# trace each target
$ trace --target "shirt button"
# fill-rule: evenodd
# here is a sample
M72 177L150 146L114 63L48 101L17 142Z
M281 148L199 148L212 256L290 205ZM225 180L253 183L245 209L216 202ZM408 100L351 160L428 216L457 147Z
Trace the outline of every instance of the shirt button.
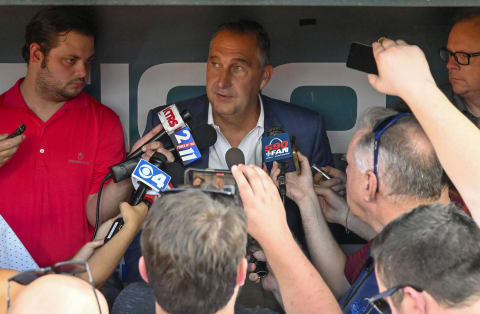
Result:
M43 154L45 150L42 148L41 150L40 148L40 153Z

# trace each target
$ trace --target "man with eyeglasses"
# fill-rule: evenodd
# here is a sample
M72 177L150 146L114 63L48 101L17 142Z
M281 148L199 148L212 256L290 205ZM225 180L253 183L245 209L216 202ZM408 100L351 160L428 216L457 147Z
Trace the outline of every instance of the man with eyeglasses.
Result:
M449 34L447 46L440 49L440 57L446 64L449 75L449 79L453 93L446 96L452 96L451 100L457 107L461 111L474 123L478 125L480 121L480 9L463 11L458 16L455 24L452 28Z
M405 100L425 130L417 133L407 129L395 131L402 137L395 144L393 134L387 135L407 117L403 117L387 129L388 120L393 121L394 115L380 123L371 120L367 129L361 127L350 144L347 157L349 163L348 180L356 179L347 188L347 199L354 215L368 218L372 226L383 227L420 202L435 203L434 196L423 193L423 188L430 188L430 184L419 184L430 177L438 171L418 171L435 167L428 164L435 149L445 168L460 191L476 222L480 221L478 192L479 188L478 145L471 145L480 141L480 132L458 111L439 90L429 70L425 55L418 47L408 45L402 40L385 39L372 45L380 75L368 75L369 83L380 92L398 96ZM260 195L248 203L250 208L246 208L249 226L255 227L257 222L269 222L268 228L261 229L269 242L259 239L273 270L283 268L285 272L276 272L281 292L287 306L294 303L304 309L295 313L337 313L334 308L322 311L330 298L321 281L313 275L307 279L291 270L300 269L310 265L297 262L293 264L283 258L289 249L283 240L284 235L277 232L282 210L269 210L275 203L264 195ZM446 262L459 258L466 265L471 262L476 264L468 269L474 272L457 278L458 290L464 289L462 283L477 275L479 252L466 258L458 254L460 249L478 250L478 236L471 242L462 240L463 236L458 237L456 247L442 245L451 242L456 235L442 232L441 224L432 224L426 234L432 234L437 245L434 256L429 256L429 260L435 259L435 264L425 264L426 271L432 270L447 257ZM433 292L420 284L405 281L391 285L383 281L385 274L381 273L379 279L386 285L380 287L385 294L373 298L366 293L358 298L368 305L343 310L347 313L376 313L370 303L397 290L410 286L419 291ZM479 313L477 299L480 293L476 292L452 309L430 307L432 313ZM406 254L410 252L403 241L405 233L390 240L401 244L394 250L397 262L403 263ZM401 277L420 265L415 254L409 268L402 268ZM429 280L442 280L442 276L449 276L446 270L429 274ZM378 149L377 175L373 175L374 146ZM246 194L239 182L234 166L231 170L239 183L240 195ZM263 186L249 178L248 183L255 187L252 192ZM407 185L398 180L406 178L418 184ZM450 289L451 295L464 296L468 294ZM318 288L313 297L305 286ZM412 155L407 161L391 156ZM314 226L315 220L307 227L312 230L323 230ZM427 241L420 248L427 250L431 242ZM322 214L317 210L316 220L322 221ZM422 234L429 224L421 224ZM433 105L438 105L438 111L430 111ZM408 189L391 190L399 185ZM401 171L392 173L392 165ZM445 129L446 123L457 127ZM434 184L434 191L439 194L438 185ZM392 260L391 254L386 254L389 258L383 265ZM458 271L450 264L447 270ZM361 148L369 137L370 144ZM457 157L457 152L470 152ZM478 289L479 283L475 281L472 286ZM383 132L381 139L373 139ZM286 286L285 276L291 281ZM446 281L443 287L448 288L450 284ZM330 252L324 251L323 255L329 256ZM428 305L419 303L426 310ZM362 171L362 165L366 165L366 171ZM416 313L407 309L404 313ZM242 196L244 207L247 200ZM401 306L409 305L410 299ZM315 197L310 196L314 206ZM416 243L417 239L413 237L411 241ZM462 162L459 168L458 157ZM295 290L288 289L294 285ZM310 311L314 307L319 310Z
M439 201L442 190L442 168L428 139L416 119L410 114L400 113L384 108L374 108L363 115L359 122L359 128L350 142L346 156L347 163L346 201L340 196L332 191L324 193L326 207L333 211L343 211L343 207L348 207L351 213L377 233L386 225L395 218L417 206ZM314 265L337 298L344 313L375 313L367 299L378 293L372 258L368 258L360 272L350 285L344 273L347 258L334 239L328 228L313 186L308 161L303 155L299 156L302 167L302 175L298 177L295 173L287 174L287 191L299 206L305 228L306 238ZM275 175L278 171L273 169Z
M437 314L448 313L480 313L480 230L473 220L453 205L445 205L436 204L425 206L420 206L398 218L385 227L375 240L371 250L375 263L375 271L379 287L382 293L369 299L380 312L405 313L433 313Z

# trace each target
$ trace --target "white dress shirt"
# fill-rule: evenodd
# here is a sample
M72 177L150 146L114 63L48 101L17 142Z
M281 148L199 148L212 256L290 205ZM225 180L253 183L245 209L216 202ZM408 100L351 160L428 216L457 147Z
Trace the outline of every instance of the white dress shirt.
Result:
M262 99L259 94L260 114L256 126L243 138L238 147L243 153L245 157L245 164L253 164L262 167L262 150L261 139L264 132L264 112ZM212 169L228 169L225 157L226 152L231 148L231 145L222 133L219 126L214 124L211 103L209 103L208 112L208 118L207 123L213 126L217 133L217 140L215 144L209 148L209 160L208 167Z

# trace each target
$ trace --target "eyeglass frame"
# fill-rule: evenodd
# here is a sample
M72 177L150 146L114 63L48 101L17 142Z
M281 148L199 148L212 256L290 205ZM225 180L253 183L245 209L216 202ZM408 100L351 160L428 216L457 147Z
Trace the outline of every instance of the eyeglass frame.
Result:
M423 289L411 285L405 284L401 284L403 285L398 285L384 291L368 299L368 301L376 311L380 313L385 313L380 309L379 309L375 303L376 302L383 299L388 305L388 303L384 298L392 296L395 293L401 289L402 289L406 287L410 287L414 289L419 292L423 292Z
M448 63L451 56L453 56L457 64L462 65L470 65L470 59L473 57L480 56L480 52L469 53L461 51L455 52L450 51L450 50L445 47L443 47L439 49L439 51L440 59L446 63ZM467 62L466 64L462 63L460 63L457 57L457 54L462 54L466 56L467 56ZM442 57L442 53L443 51L447 52L449 55L448 59L446 60L445 61Z
M61 272L56 272L55 269L62 266L67 265L83 265L88 275L90 285L92 286L94 295L97 303L100 314L102 314L100 303L98 297L92 275L89 265L87 261L64 261L55 264L51 266L43 268L33 269L23 271L12 276L7 280L7 313L10 306L10 297L9 293L10 287L10 282L12 281L22 285L27 285L31 283L41 277L48 274L53 271L56 274L65 274L76 275L85 271L79 272L69 271ZM19 282L17 278L28 273L32 273L30 274L37 276L30 281L24 284Z
M378 156L380 144L380 140L385 131L391 127L394 124L401 118L405 116L413 116L413 113L399 113L385 118L377 122L371 131L374 133L374 152L373 171L377 179L377 183L376 192L380 191L379 190L379 178L377 169L378 167Z

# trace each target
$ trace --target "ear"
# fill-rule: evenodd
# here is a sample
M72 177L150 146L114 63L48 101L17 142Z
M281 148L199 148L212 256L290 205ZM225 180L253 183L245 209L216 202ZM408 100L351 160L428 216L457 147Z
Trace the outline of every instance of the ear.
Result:
M149 282L146 268L145 261L143 256L141 256L138 263L139 271L140 274L143 280L148 283Z
M237 267L237 273L236 286L243 286L245 282L246 275L247 273L248 263L246 258L243 258L242 260Z
M428 300L424 292L420 292L408 286L403 289L404 293L404 297L402 301L402 309L408 309L408 313L426 313Z
M29 48L30 52L30 56L29 63L40 63L40 65L45 57L45 56L41 49L40 45L37 43L32 43Z
M377 188L378 184L377 176L375 174L372 170L367 170L365 174L367 181L365 201L369 202L375 200L377 192Z
M260 86L260 90L262 90L266 85L269 81L272 75L273 71L273 66L271 65L266 65L263 69L262 78Z

